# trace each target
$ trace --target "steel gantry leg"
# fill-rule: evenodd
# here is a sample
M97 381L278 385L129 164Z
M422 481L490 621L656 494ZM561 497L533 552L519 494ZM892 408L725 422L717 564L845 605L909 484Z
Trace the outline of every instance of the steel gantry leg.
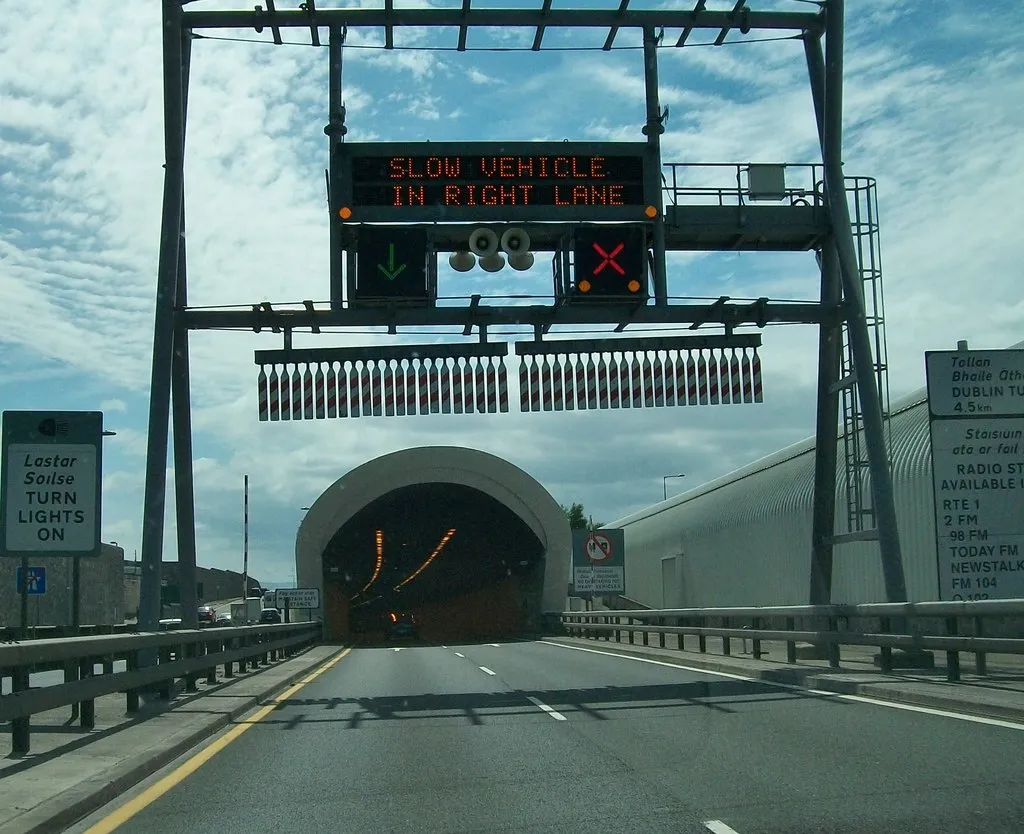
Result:
M165 172L155 311L142 539L142 571L140 591L139 628L150 631L158 629L161 610L160 588L166 495L166 470L175 319L174 310L179 259L179 242L182 229L184 102L181 0L162 0Z
M842 119L844 8L843 0L828 0L826 7L826 49L823 84L824 110L822 156L827 196L844 295L850 344L864 424L864 435L874 503L887 602L902 602L908 599L900 545L891 474L886 447L879 391L874 377L872 352L842 167Z
M819 341L816 430L809 605L826 605L831 603L835 519L839 392L835 385L840 376L841 356L841 316L842 286L838 258L831 234L823 243L817 255L821 281L820 298L821 306L833 314L819 324ZM824 60L819 36L807 33L803 39L820 146L824 144Z
M655 304L668 305L665 226L661 172L661 138L664 128L660 107L657 50L658 40L653 27L644 27L643 32L643 41L646 105L646 121L643 131L647 138L647 170L645 174L645 189L647 196L657 210L657 215L653 220L654 286Z
M342 266L343 246L342 227L335 213L341 204L338 196L339 184L335 182L334 162L337 149L347 131L342 92L343 48L346 32L339 26L331 26L329 32L329 92L328 123L323 130L329 138L329 163L328 190L330 242L330 288L332 309L342 309L344 275Z
M181 230L178 240L178 267L175 296L174 346L172 361L172 423L175 493L175 512L177 535L178 578L182 621L185 628L198 628L198 597L196 574L195 518L190 383L189 334L182 312L187 305L187 281L184 194L181 205L180 224ZM188 30L182 32L182 85L183 91L182 114L182 134L183 142L186 122L191 44L191 34Z

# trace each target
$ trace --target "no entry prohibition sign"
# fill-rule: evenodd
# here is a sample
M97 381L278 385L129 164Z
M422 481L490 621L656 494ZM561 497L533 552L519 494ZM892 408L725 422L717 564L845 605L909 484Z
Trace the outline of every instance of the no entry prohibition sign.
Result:
M585 546L588 559L594 563L602 563L608 561L613 555L613 547L611 541L607 535L596 532L590 532L587 537Z

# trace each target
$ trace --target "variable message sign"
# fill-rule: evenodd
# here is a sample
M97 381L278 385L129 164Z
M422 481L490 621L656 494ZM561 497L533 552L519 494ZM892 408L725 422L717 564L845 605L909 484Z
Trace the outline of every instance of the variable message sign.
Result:
M644 220L646 207L651 201L645 191L645 145L632 143L345 143L335 154L333 176L338 185L336 210L340 219L362 222L471 221L485 219L534 220Z
M637 225L593 225L579 228L574 233L575 299L646 298L648 285L646 233L644 227Z
M363 226L359 232L357 255L357 281L352 293L355 300L405 299L427 299L430 293L427 264L427 234L424 228L406 228L394 226Z

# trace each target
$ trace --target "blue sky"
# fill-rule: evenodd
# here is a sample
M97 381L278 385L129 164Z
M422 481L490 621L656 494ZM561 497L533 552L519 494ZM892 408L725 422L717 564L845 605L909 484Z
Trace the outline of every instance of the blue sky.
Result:
M4 22L0 44L0 409L102 409L115 436L106 446L103 535L133 551L140 543L149 369L162 181L162 114L159 3L57 2ZM1024 144L1024 61L1012 0L968 6L951 0L921 6L889 0L848 2L844 170L878 180L891 392L896 397L923 385L923 352L968 339L974 347L1003 347L1022 339ZM534 475L562 502L581 501L597 517L608 521L660 499L662 475L682 471L694 487L812 433L816 334L811 327L783 327L764 332L764 406L614 413L439 417L263 424L256 421L254 350L281 347L269 334L196 333L192 340L198 556L205 566L240 565L242 474L251 474L251 570L263 579L288 580L299 510L350 468L386 452L426 444L461 444L500 454ZM195 306L328 298L327 218L324 203L327 50L308 47L308 33L295 30L286 46L207 39L194 42L185 175L190 301ZM350 141L643 139L642 61L638 50L511 53L376 49L382 32L352 31L343 69ZM661 96L670 113L663 145L665 162L816 162L813 116L800 43L791 41L661 50ZM812 256L747 253L683 255L670 259L669 290L676 296L814 298L818 283ZM440 273L442 295L549 291L548 260L542 257L530 273ZM455 32L397 31L398 46L455 45ZM517 46L529 36L512 31L473 31L469 46ZM296 346L369 342L372 334L297 335ZM547 45L599 46L604 34L548 32ZM807 3L779 0L750 7L807 10ZM251 4L200 1L188 8L251 8ZM615 7L615 1L555 2L558 7ZM169 516L165 555L173 559L176 532ZM636 48L637 34L623 30L616 44ZM247 40L263 36L241 30L218 34ZM633 1L636 8L684 5Z

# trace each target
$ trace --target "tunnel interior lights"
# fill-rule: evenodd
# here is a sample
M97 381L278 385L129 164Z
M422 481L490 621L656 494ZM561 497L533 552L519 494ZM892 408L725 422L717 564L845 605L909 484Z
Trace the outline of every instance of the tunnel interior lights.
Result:
M451 527L441 539L434 550L423 563L418 568L395 587L396 591L414 579L433 562L457 530Z
M364 593L372 586L377 579L381 571L383 562L383 534L382 530L376 530L375 536L376 560L373 572L369 580L361 590L349 599L352 600Z

